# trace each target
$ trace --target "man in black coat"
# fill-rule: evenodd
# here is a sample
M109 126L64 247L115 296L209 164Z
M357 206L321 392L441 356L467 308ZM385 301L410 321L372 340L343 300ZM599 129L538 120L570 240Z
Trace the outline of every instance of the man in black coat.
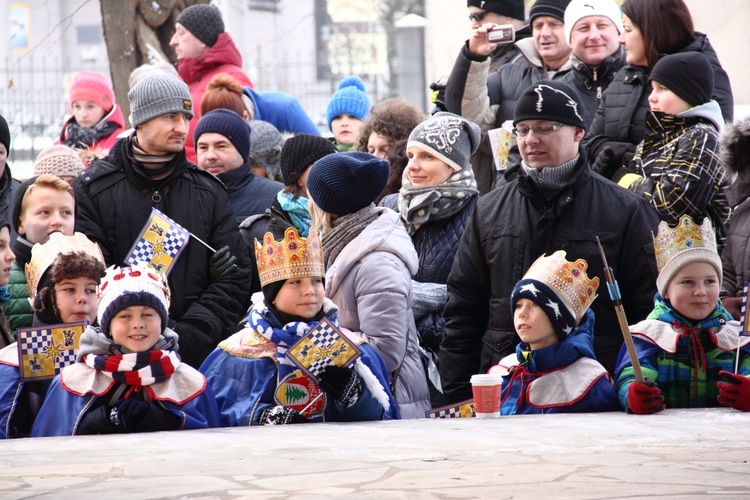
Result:
M187 85L171 75L148 75L131 89L128 95L131 111L130 121L136 131L117 142L106 158L95 161L74 183L77 206L76 228L101 246L107 265L121 265L155 207L193 234L173 267L168 279L171 291L170 325L179 335L179 353L183 361L196 368L238 322L248 293L246 285L249 276L246 254L224 186L214 177L186 160L184 148L189 120L193 117L192 102ZM219 252L209 250L198 238Z
M570 262L582 258L588 262L588 276L598 276L604 284L603 266L596 242L598 236L619 283L629 323L634 323L645 318L652 308L657 274L651 234L659 224L656 213L643 199L592 172L580 144L585 130L582 101L573 89L558 81L543 80L533 84L522 95L516 107L513 121L522 161L517 178L480 198L465 230L448 279L448 302L444 311L446 336L441 345L439 367L444 396L451 403L471 398L470 375L485 372L503 357L513 352L519 340L514 328L510 297L513 287L538 257L564 249ZM611 372L623 341L611 300L602 287L592 307L596 316L594 348L599 361Z

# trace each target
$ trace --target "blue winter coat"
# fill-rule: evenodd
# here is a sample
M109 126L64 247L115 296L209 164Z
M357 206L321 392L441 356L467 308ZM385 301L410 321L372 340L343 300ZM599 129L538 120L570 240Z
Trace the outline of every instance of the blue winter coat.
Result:
M296 98L288 94L276 91L268 91L258 92L245 86L243 93L252 100L255 110L254 119L266 121L272 124L282 133L287 132L295 134L304 133L320 136L320 132Z
M619 407L610 376L601 364L597 362L593 349L593 336L594 312L588 310L582 324L561 342L546 348L532 351L527 363L523 352L529 348L524 342L517 344L516 353L505 358L499 365L510 368L509 373L503 377L501 396L501 415L553 413L566 413L616 411Z

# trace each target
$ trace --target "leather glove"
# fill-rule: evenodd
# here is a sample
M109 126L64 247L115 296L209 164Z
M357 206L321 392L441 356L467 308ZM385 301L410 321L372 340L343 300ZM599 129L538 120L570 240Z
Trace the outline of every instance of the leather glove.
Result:
M121 426L123 430L131 432L136 430L140 425L150 409L150 404L144 401L128 398L129 399L120 400L115 403L110 413L110 421L116 426Z
M259 425L281 425L292 424L307 423L308 419L300 413L293 409L278 405L279 406L269 406L263 410L259 418Z
M591 167L596 172L606 178L611 180L617 176L619 169L625 169L625 172L620 173L619 177L622 177L622 174L629 172L628 167L634 156L635 152L635 146L629 143L621 145L615 149L611 146L607 145L602 148Z
M341 407L345 409L350 407L356 403L362 393L362 384L359 378L353 370L347 367L341 367L333 365L328 365L319 376L320 387L337 401Z
M723 381L717 383L717 387L719 391L718 401L722 404L745 412L750 411L750 378L723 370L719 372Z
M633 381L628 388L627 395L628 412L638 414L651 414L658 413L667 407L663 404L664 398L659 389L652 380L646 378L645 383Z
M441 111L447 111L445 104L445 93L447 85L447 78L443 77L435 82L431 83L429 87L432 91L430 99L434 107L431 114Z
M741 318L741 311L742 297L727 297L722 299L721 300L722 304L727 311L731 314L734 319L739 321Z
M236 258L230 251L229 246L224 246L224 247L215 252L209 259L209 268L210 274L213 280L217 279L219 277L224 275L232 270L235 262Z

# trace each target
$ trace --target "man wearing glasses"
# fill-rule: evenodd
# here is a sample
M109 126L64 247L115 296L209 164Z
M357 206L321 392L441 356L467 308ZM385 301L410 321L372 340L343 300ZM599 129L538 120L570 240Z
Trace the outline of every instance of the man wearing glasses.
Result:
M445 402L456 402L471 398L470 376L485 372L506 355L510 354L519 341L514 329L510 295L514 285L538 257L560 250L566 251L568 260L586 259L588 276L597 276L604 282L603 266L595 239L598 235L619 284L628 320L631 324L645 318L650 311L655 290L656 269L651 232L655 231L659 221L655 212L645 201L591 171L580 142L585 132L582 101L576 91L560 81L542 80L533 84L522 93L514 110L513 127L522 160L519 177L480 198L462 237L448 280L448 302L444 311L446 326L438 362ZM596 317L594 347L598 360L611 372L623 340L612 303L606 293L600 293L592 305Z

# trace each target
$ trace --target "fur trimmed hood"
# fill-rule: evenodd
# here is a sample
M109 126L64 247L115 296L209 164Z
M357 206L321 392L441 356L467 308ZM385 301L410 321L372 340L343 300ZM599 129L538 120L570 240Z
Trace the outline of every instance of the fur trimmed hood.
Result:
M746 118L734 123L727 123L720 136L720 159L723 165L730 175L736 173L740 174L747 171L750 173L750 118Z

